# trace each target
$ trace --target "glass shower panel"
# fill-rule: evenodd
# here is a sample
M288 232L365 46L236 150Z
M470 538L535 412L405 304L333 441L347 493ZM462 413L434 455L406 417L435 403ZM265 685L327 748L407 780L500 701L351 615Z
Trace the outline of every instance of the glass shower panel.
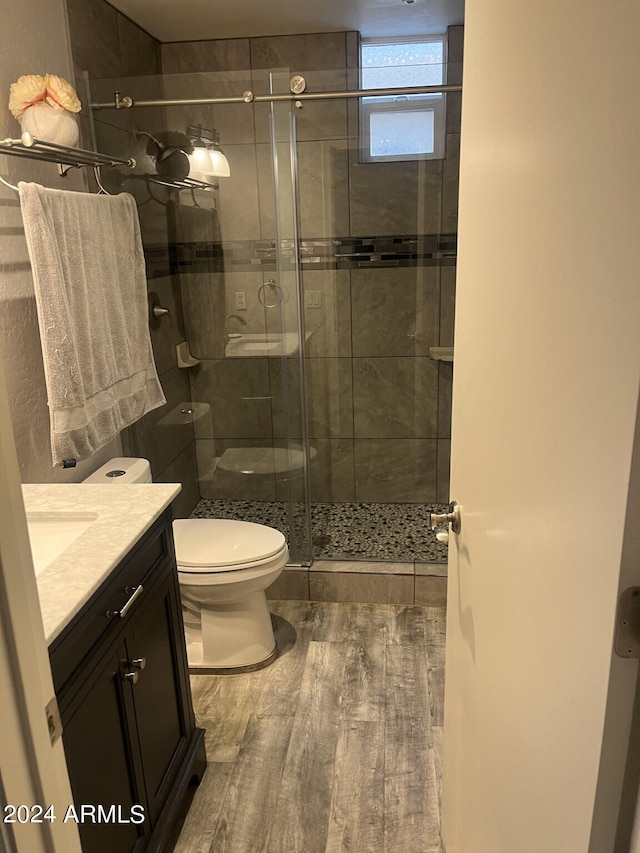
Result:
M278 276L268 278L263 285L260 298L265 307L268 336L273 345L270 366L274 379L273 387L281 389L282 401L279 423L274 422L274 441L280 453L284 474L279 483L279 497L286 500L289 515L290 545L294 563L310 564L312 559L311 528L309 508L309 463L306 406L304 391L305 373L304 347L305 333L301 300L298 223L295 119L290 101L275 101L270 104L269 115L273 185L275 204L275 247ZM269 88L272 93L289 93L290 72L270 73Z
M304 469L298 386L299 375L282 369L283 355L298 337L287 313L276 330L272 317L283 312L269 307L290 287L278 269L268 104L222 104L208 105L169 105L94 112L96 147L111 153L124 152L138 161L133 174L102 172L108 190L132 192L138 204L147 269L150 302L170 313L150 316L154 354L168 405L146 416L128 431L129 453L149 457L155 480L183 483L176 513L182 516L239 518L280 528L288 538L293 561L303 563L310 560L309 539L305 532L306 492L295 480ZM237 97L252 86L251 72L179 74L127 79L90 81L92 101L110 101L115 90L136 100ZM192 164L190 175L200 179L202 186L175 188L169 179L180 175L185 155L202 142L210 147L217 139L229 163L229 176L213 177Z
M436 541L428 526L429 510L440 510L448 500L457 194L457 130L446 134L443 159L399 159L377 163L362 155L359 99L305 100L295 112L300 255L305 361L305 389L309 440L310 510L315 560L402 562L408 564L446 562L446 546ZM300 74L308 80L307 92L359 88L357 67Z

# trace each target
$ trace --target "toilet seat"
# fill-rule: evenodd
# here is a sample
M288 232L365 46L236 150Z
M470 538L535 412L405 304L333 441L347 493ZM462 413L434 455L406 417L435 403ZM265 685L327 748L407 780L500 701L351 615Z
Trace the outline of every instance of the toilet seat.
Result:
M173 522L178 573L191 583L205 583L203 575L211 575L241 573L245 576L266 573L282 565L288 557L287 543L283 534L272 528L249 522L221 519L180 519Z

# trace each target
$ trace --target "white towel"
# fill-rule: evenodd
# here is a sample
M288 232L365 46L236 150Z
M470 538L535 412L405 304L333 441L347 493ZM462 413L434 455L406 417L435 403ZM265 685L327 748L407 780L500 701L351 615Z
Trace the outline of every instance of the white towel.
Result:
M66 459L84 460L142 415L166 403L154 364L149 331L145 267L137 211L132 195L109 196L49 189L33 183L19 183L20 199L34 282L50 414L50 431L54 466Z

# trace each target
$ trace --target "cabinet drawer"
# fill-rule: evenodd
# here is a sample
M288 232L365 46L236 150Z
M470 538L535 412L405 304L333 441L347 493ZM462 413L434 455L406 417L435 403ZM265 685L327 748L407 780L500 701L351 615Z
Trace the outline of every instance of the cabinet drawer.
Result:
M110 640L117 632L130 613L137 608L139 596L132 602L134 593L140 585L148 584L153 579L149 576L174 554L169 520L165 513L141 539L122 562L108 577L95 594L50 646L49 652L56 694L60 695L73 672L81 663L100 643ZM131 601L126 617L122 618L116 615Z

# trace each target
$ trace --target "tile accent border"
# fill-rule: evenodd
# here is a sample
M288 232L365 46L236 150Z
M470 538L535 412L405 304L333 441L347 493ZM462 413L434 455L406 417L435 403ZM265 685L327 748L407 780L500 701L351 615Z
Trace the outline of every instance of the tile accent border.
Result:
M457 233L438 234L302 239L299 245L299 259L302 266L320 270L334 269L342 270L396 267L455 266L457 254ZM178 272L275 272L277 249L275 240L246 240L248 241L210 242L194 241L144 245L148 279L152 279ZM286 268L293 267L296 261L295 243L283 239L281 249Z
M414 562L389 562L383 561L379 562L365 561L339 561L316 559L311 567L309 572L317 572L337 574L353 574L398 575L414 575Z

